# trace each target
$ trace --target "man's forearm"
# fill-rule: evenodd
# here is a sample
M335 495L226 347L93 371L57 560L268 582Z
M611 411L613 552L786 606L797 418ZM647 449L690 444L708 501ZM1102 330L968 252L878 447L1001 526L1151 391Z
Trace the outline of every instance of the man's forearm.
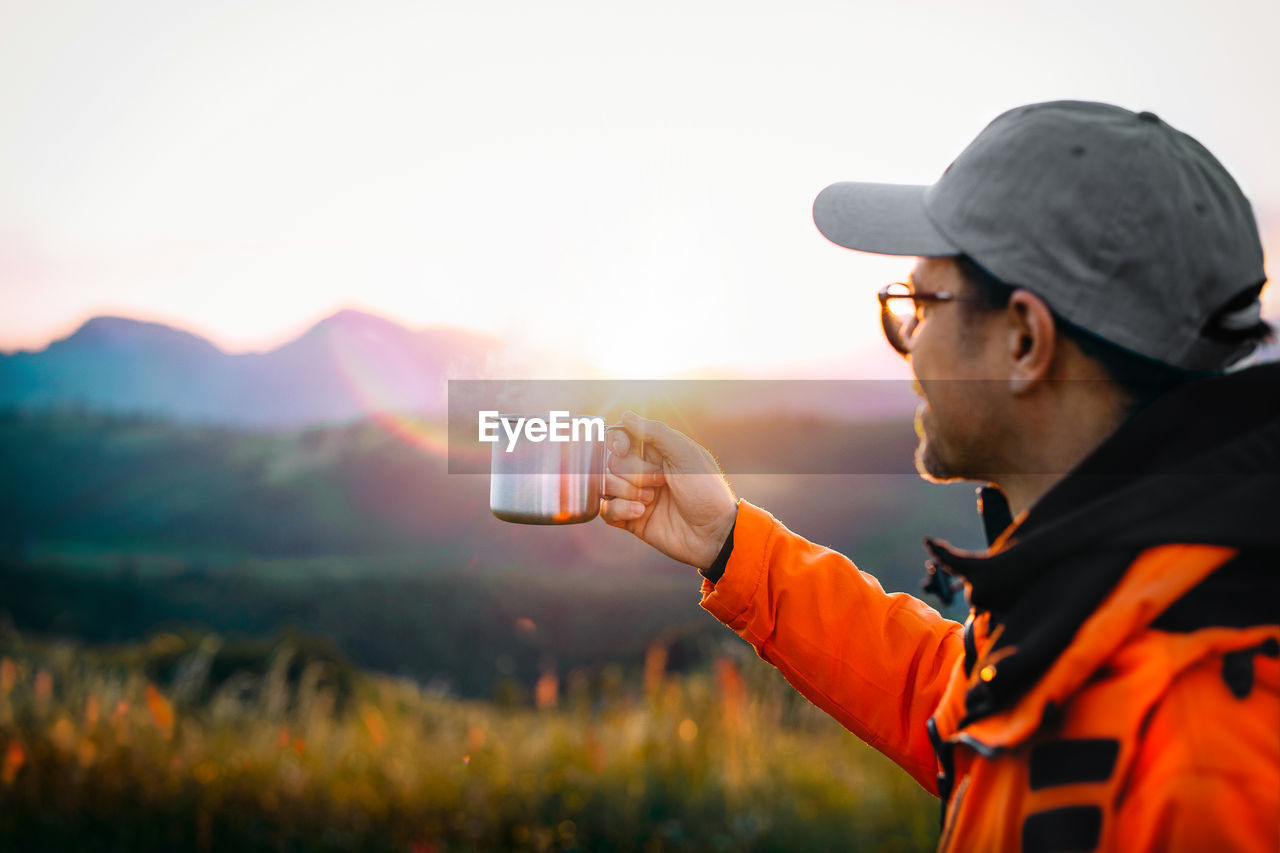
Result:
M960 625L944 618L923 602L904 594L887 595L875 578L858 570L846 557L797 536L763 510L742 501L732 536L733 543L721 578L704 580L702 606L752 644L763 659L776 666L803 695L910 772L928 790L935 791L936 761L924 724L940 700L952 669L963 654Z

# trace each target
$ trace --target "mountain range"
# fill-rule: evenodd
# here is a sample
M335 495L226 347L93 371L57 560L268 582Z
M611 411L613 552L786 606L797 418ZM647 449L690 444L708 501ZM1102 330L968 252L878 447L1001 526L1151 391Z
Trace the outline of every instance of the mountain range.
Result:
M109 316L91 318L69 336L40 351L0 355L0 407L39 410L73 407L91 411L158 416L183 421L250 427L286 427L347 420L388 410L441 416L446 408L447 378L478 378L499 369L508 352L495 337L448 327L414 332L380 316L346 309L322 321L296 339L266 353L226 354L204 338L163 324Z

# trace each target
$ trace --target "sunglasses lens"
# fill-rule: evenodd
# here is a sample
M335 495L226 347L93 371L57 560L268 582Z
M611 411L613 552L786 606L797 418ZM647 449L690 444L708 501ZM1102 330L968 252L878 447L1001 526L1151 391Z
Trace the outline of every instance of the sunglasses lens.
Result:
M909 354L909 350L904 339L903 332L906 320L893 312L885 305L881 311L882 328L889 344L899 353L905 356Z

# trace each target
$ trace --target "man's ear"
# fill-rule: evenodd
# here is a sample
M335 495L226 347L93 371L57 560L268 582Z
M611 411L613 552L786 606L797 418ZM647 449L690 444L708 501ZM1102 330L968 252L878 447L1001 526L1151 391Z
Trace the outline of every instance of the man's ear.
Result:
M1017 289L1011 295L1006 311L1008 326L1007 351L1009 369L1010 389L1015 394L1025 393L1049 376L1057 344L1057 335L1053 315L1045 302L1027 290Z

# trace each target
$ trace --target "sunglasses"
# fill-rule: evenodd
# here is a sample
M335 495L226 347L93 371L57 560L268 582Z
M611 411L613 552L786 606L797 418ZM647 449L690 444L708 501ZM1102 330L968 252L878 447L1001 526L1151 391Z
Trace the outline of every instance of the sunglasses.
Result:
M921 305L925 303L938 303L956 301L980 301L980 296L959 294L946 291L916 293L910 284L902 282L893 282L882 287L877 293L880 306L882 327L889 344L902 356L910 355L910 338L920 319ZM910 311L905 309L907 299L911 302ZM896 306L901 306L901 310L895 310Z

